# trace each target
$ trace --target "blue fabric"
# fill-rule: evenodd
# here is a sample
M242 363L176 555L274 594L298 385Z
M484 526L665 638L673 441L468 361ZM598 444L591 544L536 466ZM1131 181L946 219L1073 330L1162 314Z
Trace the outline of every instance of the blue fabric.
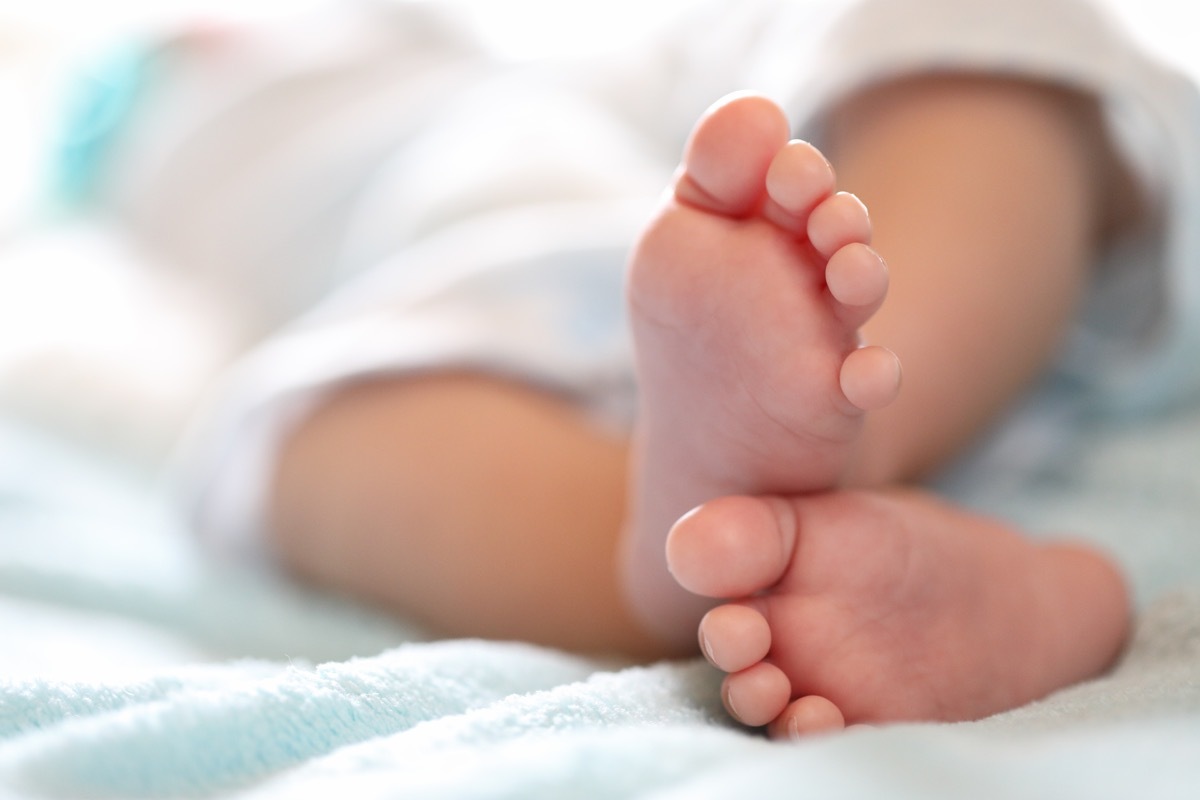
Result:
M57 145L52 184L54 200L70 207L86 203L95 189L104 163L104 157L120 133L150 72L152 54L145 46L135 43L127 43L107 53L78 74L66 94L60 139Z
M1200 552L1194 521L1200 517L1200 409L1133 428L1093 428L1054 473L1031 476L1025 485L980 483L959 498L1044 530L1085 532L1124 560L1144 608L1129 653L1111 674L991 719L969 724L892 726L797 744L773 743L731 724L719 707L719 674L698 659L640 667L519 644L477 641L426 642L416 627L292 586L266 574L211 564L195 549L146 477L42 435L0 424L0 715L0 798L31 797L627 797L819 796L824 797L1186 797L1200 781Z

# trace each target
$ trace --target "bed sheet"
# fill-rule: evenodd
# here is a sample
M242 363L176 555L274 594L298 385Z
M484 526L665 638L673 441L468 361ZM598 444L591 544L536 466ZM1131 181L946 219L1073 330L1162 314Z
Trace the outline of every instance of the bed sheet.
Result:
M1200 409L1133 427L1093 426L1053 473L1032 476L1023 484L991 484L961 498L1043 530L1083 531L1127 562L1139 602L1137 635L1111 674L981 722L864 728L798 743L774 743L732 724L719 708L719 676L699 659L639 666L514 643L427 640L415 626L300 589L270 574L210 563L190 542L158 486L120 462L11 421L0 427L0 797L628 797L816 796L821 797L1196 797L1200 786L1200 501Z

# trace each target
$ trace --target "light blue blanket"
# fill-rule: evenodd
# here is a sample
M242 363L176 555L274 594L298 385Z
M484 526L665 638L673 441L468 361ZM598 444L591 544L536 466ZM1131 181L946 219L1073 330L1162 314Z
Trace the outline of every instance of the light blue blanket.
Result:
M1132 429L1097 428L1054 472L1018 486L992 487L973 499L1040 529L1086 531L1128 563L1142 609L1136 640L1112 674L978 723L862 729L798 744L773 743L733 726L720 710L717 675L699 660L636 667L511 643L424 641L416 629L328 598L313 596L267 575L216 568L194 550L169 512L139 477L15 425L0 425L0 797L601 797L1125 798L1200 797L1200 411Z

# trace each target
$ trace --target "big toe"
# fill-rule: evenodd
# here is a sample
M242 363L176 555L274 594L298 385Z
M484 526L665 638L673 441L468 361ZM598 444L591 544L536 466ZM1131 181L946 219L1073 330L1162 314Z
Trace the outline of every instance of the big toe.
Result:
M737 598L749 596L776 583L787 569L795 543L796 523L791 507L781 499L769 497L730 496L710 501L681 518L671 529L666 546L667 562L673 576L682 587L698 595L716 598Z
M759 95L740 93L726 97L708 110L697 123L685 148L682 167L676 181L675 192L680 201L712 212L738 217L757 212L765 196L767 173L774 158L787 141L789 126L783 111L773 102Z

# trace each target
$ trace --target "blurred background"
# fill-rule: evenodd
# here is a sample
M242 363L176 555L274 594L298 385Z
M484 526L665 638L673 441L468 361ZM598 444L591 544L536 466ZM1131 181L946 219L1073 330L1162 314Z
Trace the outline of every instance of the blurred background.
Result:
M97 79L96 64L109 64L103 80L111 79L112 55L158 41L182 29L233 24L274 25L332 3L307 0L0 0L0 259L0 416L57 430L152 468L164 459L198 395L244 344L219 300L200 292L185 276L162 266L101 220L66 212L53 194L60 169L64 122L81 87ZM462 16L471 32L499 57L516 60L594 53L625 45L663 24L688 3L683 0L611 0L565 3L542 0L428 0L430 4Z
M97 220L67 213L52 196L56 160L61 154L64 119L78 89L98 61L131 45L156 41L184 27L232 22L273 23L321 4L309 0L0 0L0 257L0 416L58 430L152 470L161 464L202 390L246 343L219 300L199 290L185 273L164 268L130 241ZM684 0L424 0L463 16L471 30L501 58L520 60L602 53L646 37L698 2ZM1188 5L1172 0L1107 0L1131 32L1161 56L1194 73L1200 73L1200 57L1186 20Z

